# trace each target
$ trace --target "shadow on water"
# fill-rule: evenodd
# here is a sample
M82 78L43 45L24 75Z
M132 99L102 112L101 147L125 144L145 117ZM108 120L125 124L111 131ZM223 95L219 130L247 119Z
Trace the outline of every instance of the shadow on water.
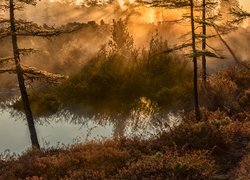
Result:
M140 100L140 105L128 112L115 113L111 114L98 113L97 111L94 113L85 113L84 109L72 107L70 108L61 107L56 113L35 118L37 131L40 143L43 148L56 147L63 147L72 144L94 140L100 140L105 138L120 137L126 136L127 137L132 137L149 138L156 135L162 131L166 131L170 127L180 122L181 116L170 113L162 113L156 104L152 103L149 99L142 97ZM0 152L4 152L8 148L11 152L20 153L30 146L28 130L24 113L13 108L13 105L19 98L14 98L1 104L0 109Z

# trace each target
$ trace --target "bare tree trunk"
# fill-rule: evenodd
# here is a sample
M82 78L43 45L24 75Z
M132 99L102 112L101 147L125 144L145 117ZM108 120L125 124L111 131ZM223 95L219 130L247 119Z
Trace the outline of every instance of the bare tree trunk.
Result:
M29 129L32 146L36 148L40 149L40 145L39 144L35 127L32 113L31 109L25 84L24 75L21 67L20 60L20 56L18 47L17 42L16 29L15 25L14 8L14 4L13 0L11 0L9 1L10 9L10 24L12 41L14 57L15 64L16 66L16 71L19 85L20 93L21 91L21 96L23 103L25 114L26 116Z
M192 36L192 40L193 58L193 64L194 68L193 70L194 74L193 76L194 94L194 104L195 114L196 120L200 120L199 99L198 101L198 78L197 71L198 69L197 64L196 47L195 32L194 15L194 5L193 0L190 0L191 19L191 21Z
M203 0L202 7L202 23L203 21L202 29L202 36L203 34L202 43L202 51L205 52L206 48L206 33L207 35L206 28L206 0ZM202 80L204 88L206 88L207 77L206 62L206 57L205 53L203 53L202 58Z

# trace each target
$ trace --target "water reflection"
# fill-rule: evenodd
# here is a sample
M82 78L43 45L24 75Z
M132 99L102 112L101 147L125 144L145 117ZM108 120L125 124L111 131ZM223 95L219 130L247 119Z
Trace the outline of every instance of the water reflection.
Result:
M59 116L60 112L59 114L55 115L45 118L40 118L36 119L37 124L36 125L37 131L39 138L40 143L42 147L57 146L61 146L83 141L103 138L107 138L112 137L113 128L111 124L101 125L92 120L83 118L79 118L75 121L76 119L72 117L71 120L69 117ZM0 152L4 152L7 148L11 152L20 153L30 147L30 139L28 129L25 118L23 114L11 108L5 108L7 107L1 109L0 114ZM73 123L78 122L80 123Z
M180 117L170 113L165 114L160 111L156 104L152 103L149 99L143 97L140 101L140 105L136 108L132 109L129 113L108 114L102 114L96 113L92 115L83 113L84 110L68 108L62 108L57 112L55 114L41 117L35 117L37 131L40 143L42 147L56 146L60 146L74 143L103 138L109 138L114 136L118 137L127 136L129 137L138 136L145 138L153 136L162 131L167 129L180 121ZM11 152L20 153L29 147L30 147L30 140L25 117L23 113L12 108L12 106L16 99L11 100L1 104L0 111L0 153L9 148Z

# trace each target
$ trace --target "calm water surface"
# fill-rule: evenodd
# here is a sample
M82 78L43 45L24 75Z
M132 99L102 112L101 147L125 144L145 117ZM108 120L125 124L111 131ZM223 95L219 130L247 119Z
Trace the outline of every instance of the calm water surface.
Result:
M80 142L85 142L89 140L95 140L120 136L125 136L129 137L134 136L139 136L145 138L151 137L163 130L166 130L166 123L171 126L180 122L180 117L172 114L169 114L163 118L159 115L156 106L145 98L141 98L141 107L135 110L131 110L131 113L125 117L118 115L113 117L100 115L97 113L93 116L89 117L83 114L75 114L67 110L63 109L52 115L44 117L35 118L36 124L36 128L40 144L42 148L55 147L59 147ZM15 100L11 100L1 104L0 109L0 154L5 152L6 150L12 153L20 154L29 148L31 146L28 128L24 114L12 108L12 105ZM0 96L3 97L4 91L0 91Z
M40 143L42 147L55 146L59 144L59 146L71 144L76 142L103 138L103 137L107 138L112 137L113 127L111 124L101 125L96 122L89 119L78 119L79 122L81 120L82 124L76 124L73 117L70 119L64 117L57 114L58 115L51 116L47 118L42 118L36 119L37 123L36 122L37 135L38 133ZM0 110L0 153L4 152L5 150L9 150L10 152L14 152L18 154L26 150L30 145L30 140L28 128L24 116L17 112L11 108L5 108Z

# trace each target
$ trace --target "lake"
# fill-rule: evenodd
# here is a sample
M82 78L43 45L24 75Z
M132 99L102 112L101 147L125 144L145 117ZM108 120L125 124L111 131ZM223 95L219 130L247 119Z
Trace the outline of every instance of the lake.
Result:
M107 138L112 137L113 127L111 124L101 125L91 119L87 119L81 118L82 124L75 124L73 119L69 120L70 119L65 120L65 117L61 117L57 114L46 118L36 118L36 125L37 133L39 137L40 145L43 147L60 146L88 140L99 139L103 137ZM31 146L28 128L24 115L11 108L5 108L0 110L0 154L6 150L19 154Z
M128 116L124 117L120 115L113 117L96 114L95 116L89 117L73 113L68 110L62 109L52 115L45 117L35 117L36 124L36 128L40 144L42 148L55 147L63 147L61 146L92 140L99 140L105 138L109 138L123 136L131 137L136 136L147 138L156 134L165 129L165 123L172 125L179 122L180 117L177 116L170 113L164 118L160 118L157 114L144 99L145 104L140 108L135 110L131 110L131 112ZM31 146L28 128L24 114L12 108L12 105L15 100L9 101L1 105L0 112L0 154L7 150L11 153L21 154L24 151Z

